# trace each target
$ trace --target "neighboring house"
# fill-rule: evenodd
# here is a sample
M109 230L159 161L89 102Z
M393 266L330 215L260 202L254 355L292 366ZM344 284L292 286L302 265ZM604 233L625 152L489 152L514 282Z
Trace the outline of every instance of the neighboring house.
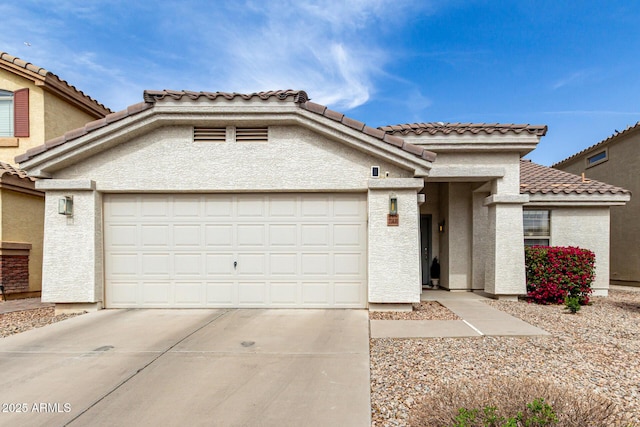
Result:
M55 302L60 310L138 307L312 307L398 309L419 301L423 285L429 282L429 266L436 255L441 263L440 285L453 291L479 290L503 299L525 294L523 209L554 210L545 236L553 244L596 245L600 257L599 235L560 232L556 228L592 229L606 234L609 206L628 201L628 191L604 185L602 196L577 188L568 192L553 192L557 171L520 161L535 148L547 126L484 124L417 124L373 128L308 100L304 91L278 91L247 94L199 92L145 91L144 101L47 142L18 157L21 167L39 179L36 187L46 192L44 278L43 301ZM530 187L522 187L521 169L539 168L545 179ZM537 213L531 230L545 228ZM599 274L608 268L606 261L597 260ZM606 295L608 283L601 283L596 292Z
M88 121L103 117L111 111L48 71L0 51L0 195L2 222L0 234L0 292L3 298L38 296L41 288L44 193L34 189L34 183L20 171L12 167L15 156L82 125ZM28 280L21 279L25 274L22 264L28 258Z
M628 189L635 194L640 194L640 175L638 171L640 167L640 121L621 132L617 132L608 138L560 162L556 163L552 167L576 174L584 174L589 179L595 179L605 181ZM610 279L612 284L619 284L640 286L640 197L635 196L626 206L611 209L611 258Z

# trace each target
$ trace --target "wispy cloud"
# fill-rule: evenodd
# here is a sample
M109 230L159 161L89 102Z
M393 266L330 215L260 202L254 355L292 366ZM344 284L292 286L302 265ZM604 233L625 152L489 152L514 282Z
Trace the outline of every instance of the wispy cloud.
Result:
M590 79L593 75L593 71L585 70L580 70L562 78L554 82L551 87L555 90L562 88L566 86L571 86L580 85L584 83Z
M159 1L152 7L143 4L101 0L80 4L71 0L48 3L27 0L19 6L0 6L0 13L19 23L18 31L0 34L0 43L10 53L45 67L112 108L119 109L139 100L142 89L166 89L215 90L246 92L280 89L304 89L315 101L345 111L365 104L376 91L376 79L385 75L385 66L395 59L393 52L381 47L380 37L396 30L402 25L403 12L408 10L429 12L428 3L415 0L354 0L347 2L339 0L274 0L267 2L254 0L218 2L213 6L208 1L188 0L179 3ZM32 44L28 48L23 44L26 40Z
M563 115L586 116L600 116L604 115L613 116L640 116L640 111L624 111L602 110L561 110L557 111L544 111L539 114L554 115Z

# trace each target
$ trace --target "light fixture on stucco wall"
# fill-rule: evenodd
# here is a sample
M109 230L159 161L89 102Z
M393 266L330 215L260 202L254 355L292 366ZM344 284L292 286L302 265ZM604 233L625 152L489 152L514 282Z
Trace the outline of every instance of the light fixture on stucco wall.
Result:
M58 213L62 215L68 216L72 216L73 214L73 196L66 196L63 198L59 199L58 208Z

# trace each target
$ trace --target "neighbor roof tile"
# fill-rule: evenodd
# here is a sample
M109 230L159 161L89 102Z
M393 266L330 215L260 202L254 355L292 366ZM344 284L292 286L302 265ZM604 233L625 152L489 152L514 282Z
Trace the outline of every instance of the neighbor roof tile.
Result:
M520 193L525 194L592 194L596 193L601 194L630 194L629 190L586 178L583 180L582 176L576 175L556 169L540 165L527 160L521 160L520 165Z
M504 134L509 132L519 134L523 132L539 136L545 136L548 127L544 125L512 124L484 123L454 123L430 122L428 123L422 123L400 124L380 127L380 129L390 134L400 134L405 135L412 134L419 135L425 133L432 135L441 134L462 134L467 133L476 134L481 133L490 134L497 133Z

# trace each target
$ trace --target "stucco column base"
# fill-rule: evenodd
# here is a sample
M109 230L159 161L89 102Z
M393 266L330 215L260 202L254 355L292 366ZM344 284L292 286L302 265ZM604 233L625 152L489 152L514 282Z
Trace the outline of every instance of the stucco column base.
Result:
M55 303L55 315L64 314L71 314L89 312L93 312L103 309L102 302L98 302L94 303Z
M369 303L369 311L376 312L409 312L413 310L412 303Z

